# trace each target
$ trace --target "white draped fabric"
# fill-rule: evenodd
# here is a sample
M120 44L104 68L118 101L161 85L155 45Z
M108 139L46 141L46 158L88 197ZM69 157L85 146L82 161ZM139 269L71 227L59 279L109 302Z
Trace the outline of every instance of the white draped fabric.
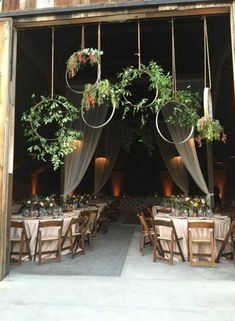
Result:
M175 126L168 123L167 122L167 126L171 136L180 155L181 156L185 166L199 188L209 197L209 191L202 173L198 159L196 150L195 145L194 138L192 137L182 144L177 143L183 141L189 134L190 129L183 127ZM170 111L166 109L162 110L165 120L169 115Z
M170 174L175 183L185 195L188 195L188 173L185 167L181 156L174 156L178 154L178 153L174 145L170 144L165 141L159 136L157 136L157 140L159 148L161 155Z
M95 163L95 187L94 189L95 193L100 192L110 176L112 170L115 163L120 150L120 140L118 140L111 125L107 125L103 130L97 149L97 156L101 156L96 158Z
M74 127L79 129L83 132L83 137L81 142L77 148L70 154L65 157L64 168L64 181L63 196L64 198L77 187L80 183L86 172L94 153L102 131L102 128L94 129L88 126L80 119ZM97 107L87 113L85 117L88 123L93 125L102 124L105 120L106 114L108 108L104 106L100 107ZM77 107L80 102L81 96L77 95L71 94L71 100Z

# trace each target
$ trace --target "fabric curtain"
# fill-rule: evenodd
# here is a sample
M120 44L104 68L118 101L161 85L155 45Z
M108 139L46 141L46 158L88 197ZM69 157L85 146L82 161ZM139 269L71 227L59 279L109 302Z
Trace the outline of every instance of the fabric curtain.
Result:
M64 168L64 182L63 195L64 199L71 192L79 185L86 172L94 153L102 131L102 128L94 129L86 125L81 117L73 127L81 130L83 134L83 137L81 141L73 152L65 157ZM102 124L105 120L108 108L105 106L101 106L95 108L88 112L87 112L85 116L88 123L94 125ZM81 99L81 95L77 95L73 93L70 93L68 98L75 106L79 106Z
M111 124L106 126L103 130L96 152L97 156L95 160L95 185L94 189L95 193L100 192L110 176L112 170L115 163L120 150L120 140L118 140L113 127Z
M181 156L178 156L178 152L174 144L170 144L163 139L158 135L156 136L159 149L160 152L164 162L171 176L175 183L185 195L188 195L188 173L186 169Z
M183 141L189 134L190 129L183 127L181 127L167 123L167 126L171 136L180 155L181 156L185 166L199 188L209 197L209 191L202 173L198 159L193 136L184 143L180 144L177 142ZM165 119L167 119L170 115L170 110L164 108L162 111Z

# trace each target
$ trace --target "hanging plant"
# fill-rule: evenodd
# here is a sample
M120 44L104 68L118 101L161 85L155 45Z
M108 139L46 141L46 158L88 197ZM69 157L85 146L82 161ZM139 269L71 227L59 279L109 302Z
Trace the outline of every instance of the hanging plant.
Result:
M138 69L131 66L123 70L123 72L118 74L119 83L116 86L116 91L122 104L124 107L123 118L125 118L127 113L130 111L134 114L138 112L144 113L148 107L153 112L155 112L157 108L167 102L171 97L171 77L169 74L165 74L162 68L155 63L156 62L151 61L147 66L143 65ZM154 98L150 102L148 98L144 98L135 104L131 100L132 94L128 88L132 85L133 81L140 79L144 75L148 75L149 81L149 91L154 91Z
M201 106L200 103L200 98L198 93L195 93L189 90L181 90L174 92L174 101L172 101L172 102L174 106L172 113L165 121L171 123L169 124L177 125L181 127L195 127L199 118L199 116L198 112ZM171 103L171 101L168 102Z
M82 134L80 131L72 129L71 126L72 122L78 119L78 111L65 97L61 96L47 97L41 96L40 101L36 103L28 110L23 113L21 119L24 124L24 135L27 139L30 146L28 149L29 152L34 154L38 160L48 161L48 157L53 165L54 170L58 169L61 164L63 164L63 158L72 152L76 147L74 143L74 140L81 138ZM42 129L47 129L47 126L55 128L53 135L53 137L45 137L41 133ZM33 99L36 96L32 96Z
M71 55L67 61L66 68L66 74L67 74L69 78L73 78L78 72L81 68L87 66L85 65L90 64L91 66L98 65L100 62L100 58L102 54L103 56L103 51L100 51L96 49L90 48L86 48L75 52Z
M118 106L118 101L116 93L113 87L110 82L106 79L101 81L99 81L94 84L87 84L83 93L83 96L81 105L81 116L86 125L92 128L101 128L108 124L111 120L112 119L115 112L115 110ZM93 125L87 122L85 118L85 113L96 106L100 106L105 104L106 105L112 105L112 111L110 115L107 120L103 123L98 125Z
M93 108L97 105L100 106L107 102L111 102L112 106L115 108L119 107L118 106L118 101L116 93L112 85L109 81L109 80L105 79L100 81L95 84L87 84L83 93L82 104L82 108L88 111L89 110Z
M202 140L204 139L210 142L214 141L215 140L219 141L226 142L226 136L224 132L224 130L219 121L220 120L212 119L208 116L204 116L199 119L198 119L196 128L197 130L197 134L195 138L195 139L199 145L200 146L202 146Z

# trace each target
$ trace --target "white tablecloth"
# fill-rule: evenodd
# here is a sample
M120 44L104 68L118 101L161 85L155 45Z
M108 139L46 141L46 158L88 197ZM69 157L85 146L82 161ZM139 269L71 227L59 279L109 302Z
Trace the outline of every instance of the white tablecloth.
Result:
M194 220L192 221L198 220L209 221L214 220L214 238L225 238L229 228L230 224L230 218L225 216L220 216L208 218L193 218L173 217L169 215L163 214L161 215L160 213L156 214L156 211L153 206L153 213L155 218L172 220L174 224L176 232L178 236L183 238L179 241L182 249L182 251L186 260L188 259L188 220ZM193 250L198 251L205 254L210 252L210 249L208 245L200 245L200 248L195 244ZM199 239L205 236L205 232L208 233L205 229L198 229L196 232ZM161 235L166 234L164 235L169 235L169 228L165 227L161 227L160 233ZM215 241L216 246L215 247L215 255L217 255L221 247L222 243ZM167 242L163 242L164 249L168 247ZM229 244L226 249L229 250Z

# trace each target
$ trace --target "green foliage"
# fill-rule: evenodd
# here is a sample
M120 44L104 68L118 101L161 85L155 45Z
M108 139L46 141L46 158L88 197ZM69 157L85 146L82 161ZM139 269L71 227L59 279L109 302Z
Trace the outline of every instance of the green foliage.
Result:
M161 105L170 99L171 95L171 78L169 74L165 74L162 68L154 62L150 62L148 66L142 65L140 69L137 69L131 66L123 70L123 72L118 74L119 81L115 87L116 92L124 108L123 114L123 118L125 118L128 112L132 110L133 114L140 112L144 114L149 107L153 113ZM144 74L148 75L150 83L149 88L150 92L151 90L155 91L155 97L152 101L148 101L148 99L144 98L136 104L131 103L131 98L132 94L128 88L134 80L141 78ZM142 120L144 123L144 116Z
M136 69L133 67L129 67L118 75L119 82L116 86L116 90L124 108L123 114L123 118L125 118L128 112L132 111L133 115L136 113L141 113L141 121L142 127L147 122L148 116L148 110L154 113L169 102L176 101L173 113L166 121L173 124L177 124L182 127L184 126L188 127L195 126L198 119L198 115L197 111L200 106L199 101L199 95L193 93L189 90L184 90L173 92L172 90L173 86L172 81L172 77L167 73L158 65L155 62L151 61L148 66L141 65L141 69ZM139 78L144 74L148 74L150 82L149 90L155 90L156 94L155 98L150 103L146 97L136 104L131 103L129 99L131 98L131 93L128 88L134 80Z
M61 96L55 96L54 98L41 96L41 100L21 115L24 126L24 135L27 139L30 146L28 149L29 152L35 154L38 160L48 161L48 156L53 165L54 170L58 169L61 164L63 164L63 160L64 156L70 154L75 148L74 140L82 137L81 132L73 129L71 129L71 123L78 118L78 109L69 103L65 97ZM47 138L40 135L39 130L45 126L51 124L56 124L58 127L54 138Z
M101 55L103 55L103 51L100 51L96 49L90 48L85 48L85 49L78 51L74 52L69 58L67 61L66 66L66 73L68 74L69 78L73 78L83 66L84 66L88 63L92 65L99 64Z
M197 125L197 135L196 139L200 147L201 145L201 141L204 139L210 142L214 140L222 141L225 142L226 140L226 135L224 134L224 130L219 121L215 119L211 119L207 116L203 116L198 120Z
M86 84L85 89L83 93L82 104L82 108L86 110L90 110L88 109L93 108L97 105L100 106L107 102L111 102L111 103L116 109L118 106L118 101L116 93L113 87L109 81L109 80L105 79L98 82L94 84Z

